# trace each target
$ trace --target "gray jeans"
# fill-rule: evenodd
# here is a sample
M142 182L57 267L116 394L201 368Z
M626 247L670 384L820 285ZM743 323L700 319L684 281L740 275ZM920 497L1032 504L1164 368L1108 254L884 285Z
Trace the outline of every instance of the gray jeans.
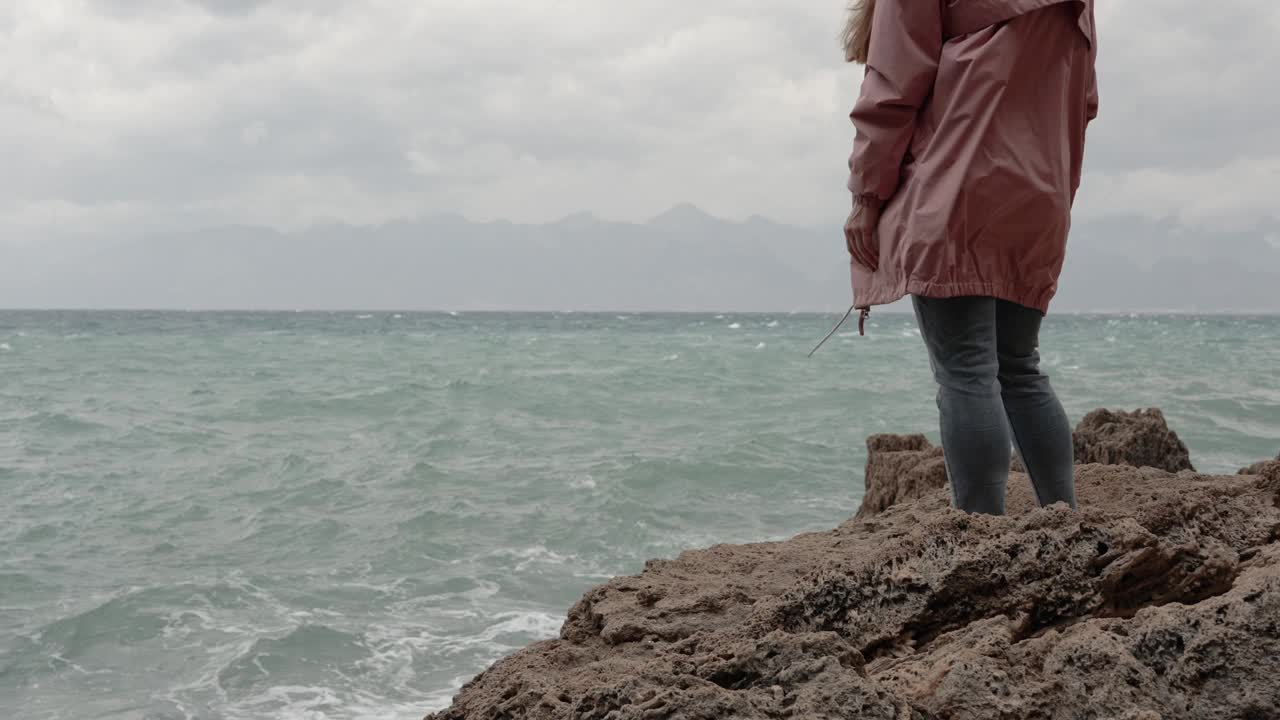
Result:
M937 397L945 459L955 507L968 512L1001 515L1005 513L1005 489L1009 474L1012 444L1029 472L1038 503L1042 506L1063 502L1076 507L1073 467L1073 441L1068 419L1045 374L1039 370L1038 338L1042 315L1033 309L990 297L929 298L913 296L915 313L939 389Z

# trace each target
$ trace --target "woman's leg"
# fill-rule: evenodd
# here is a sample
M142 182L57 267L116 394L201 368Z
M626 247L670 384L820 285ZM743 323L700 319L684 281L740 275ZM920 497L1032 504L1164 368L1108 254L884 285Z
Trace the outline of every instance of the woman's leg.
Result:
M1000 382L1003 402L1018 451L1029 473L1040 506L1063 502L1076 509L1074 478L1074 448L1069 420L1046 375L1039 368L1038 338L1042 315L1036 310L1002 300L997 302L997 338Z
M939 389L937 396L943 448L955 506L967 512L1000 515L1004 513L1005 493L1010 463L1010 434L997 376L999 368L996 345L996 306L993 297L967 297L940 299L912 296L916 315Z

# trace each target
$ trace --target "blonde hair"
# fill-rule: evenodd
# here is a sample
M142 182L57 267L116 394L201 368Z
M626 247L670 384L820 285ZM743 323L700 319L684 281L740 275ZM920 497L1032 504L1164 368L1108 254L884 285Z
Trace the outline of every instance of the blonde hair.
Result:
M863 64L867 63L872 23L876 0L857 0L850 7L846 26L842 34L842 39L846 61Z

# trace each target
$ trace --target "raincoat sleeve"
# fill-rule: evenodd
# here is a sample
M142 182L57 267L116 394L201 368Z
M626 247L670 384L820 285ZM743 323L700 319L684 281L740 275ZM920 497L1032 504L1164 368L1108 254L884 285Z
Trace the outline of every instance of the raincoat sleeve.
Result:
M880 0L873 16L868 59L859 98L850 116L857 130L851 160L848 187L857 202L880 205L897 190L902 162L914 134L919 110L931 92L939 64L943 41L941 0Z
M1090 81L1086 104L1087 109L1086 116L1087 121L1091 121L1097 118L1099 107L1099 96L1097 82L1096 69L1090 73Z

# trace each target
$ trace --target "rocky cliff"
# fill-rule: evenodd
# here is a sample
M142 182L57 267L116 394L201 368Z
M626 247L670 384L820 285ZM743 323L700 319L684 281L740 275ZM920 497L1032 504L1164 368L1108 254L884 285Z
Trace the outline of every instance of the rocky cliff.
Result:
M785 541L687 551L674 560L651 560L640 575L617 578L590 591L570 611L559 638L535 644L500 661L466 685L448 708L428 720L568 719L615 720L770 718L1149 720L1184 718L1268 720L1280 719L1280 459L1255 465L1232 477L1195 474L1183 446L1157 413L1095 413L1076 432L1077 474L1079 513L1060 506L1036 510L1026 475L1011 476L1007 517L970 516L950 509L940 451L920 436L878 436L868 441L867 500L860 514L832 531L805 534Z

